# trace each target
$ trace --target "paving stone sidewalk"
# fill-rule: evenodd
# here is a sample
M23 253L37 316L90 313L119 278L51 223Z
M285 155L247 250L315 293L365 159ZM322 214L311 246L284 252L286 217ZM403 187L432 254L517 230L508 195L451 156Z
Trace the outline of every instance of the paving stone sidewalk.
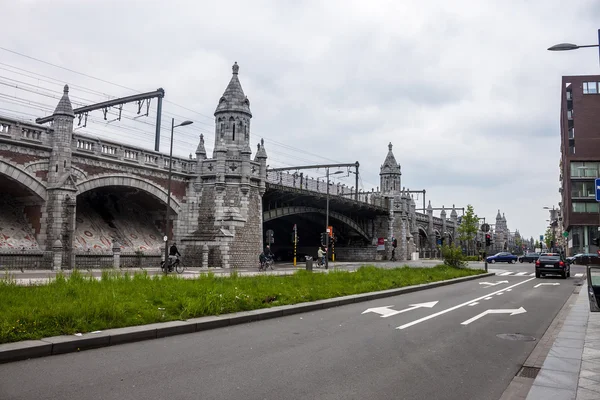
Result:
M527 400L600 400L600 313L593 313L589 312L588 291L588 285L584 283L576 301L567 316L561 330L551 348L527 396Z

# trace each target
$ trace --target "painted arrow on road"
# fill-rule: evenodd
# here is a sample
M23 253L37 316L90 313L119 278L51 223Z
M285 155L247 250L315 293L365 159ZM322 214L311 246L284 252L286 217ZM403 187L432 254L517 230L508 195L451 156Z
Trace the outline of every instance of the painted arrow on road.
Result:
M479 282L480 285L486 285L495 286L499 284L505 283L509 283L510 282L506 280L504 281L500 281L492 283L488 282Z
M520 309L490 309L479 314L472 318L465 321L460 324L464 325L467 325L488 314L506 314L515 315L524 313L527 311L522 307L518 308Z
M556 286L561 284L559 283L541 283L536 285L535 284L534 288L541 287L539 286L545 285Z
M414 310L420 308L431 308L435 306L439 301L434 301L432 302L423 303L415 304L410 304L411 307L401 310L397 310L389 309L394 306L386 306L382 307L370 308L361 313L362 314L371 312L375 313L380 314L382 318L386 318L395 315Z

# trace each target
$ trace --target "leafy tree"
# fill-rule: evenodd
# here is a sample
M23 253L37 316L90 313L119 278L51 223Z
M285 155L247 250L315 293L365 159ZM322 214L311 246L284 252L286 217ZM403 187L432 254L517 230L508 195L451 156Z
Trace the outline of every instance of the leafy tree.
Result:
M551 249L552 233L550 227L548 227L544 235L544 242L549 250Z
M534 249L537 248L541 248L540 242L537 240L535 240Z
M479 220L476 214L475 216L473 205L468 204L466 213L462 217L461 223L458 228L458 239L467 243L467 249L470 249L473 241L476 236L479 226Z

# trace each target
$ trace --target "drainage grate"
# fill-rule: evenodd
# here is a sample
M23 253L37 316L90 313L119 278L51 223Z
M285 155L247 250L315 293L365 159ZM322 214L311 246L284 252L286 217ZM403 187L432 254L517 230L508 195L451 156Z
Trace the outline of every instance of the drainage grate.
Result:
M531 367L525 366L521 368L522 369L518 372L517 376L522 377L534 379L536 378L541 368L537 367Z
M521 341L535 341L536 339L535 337L524 335L517 333L509 333L507 334L497 334L496 336L499 338L508 340Z

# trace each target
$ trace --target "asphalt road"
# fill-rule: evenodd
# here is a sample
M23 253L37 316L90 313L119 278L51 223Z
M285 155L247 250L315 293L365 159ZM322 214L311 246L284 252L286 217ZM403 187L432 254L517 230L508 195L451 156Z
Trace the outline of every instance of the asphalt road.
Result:
M50 399L71 400L104 399L356 399L498 399L538 342L501 339L496 334L517 333L540 338L583 276L566 280L551 278L538 279L528 275L534 271L531 264L495 264L494 271L509 274L378 300L192 334L0 365L0 399ZM438 301L432 308L415 308L386 318L364 310L390 305L396 311L406 310L410 305ZM516 314L488 314L467 324L472 318L490 309L519 310L522 306L527 312ZM585 272L582 267L573 266L572 275ZM534 287L539 283L558 284Z

